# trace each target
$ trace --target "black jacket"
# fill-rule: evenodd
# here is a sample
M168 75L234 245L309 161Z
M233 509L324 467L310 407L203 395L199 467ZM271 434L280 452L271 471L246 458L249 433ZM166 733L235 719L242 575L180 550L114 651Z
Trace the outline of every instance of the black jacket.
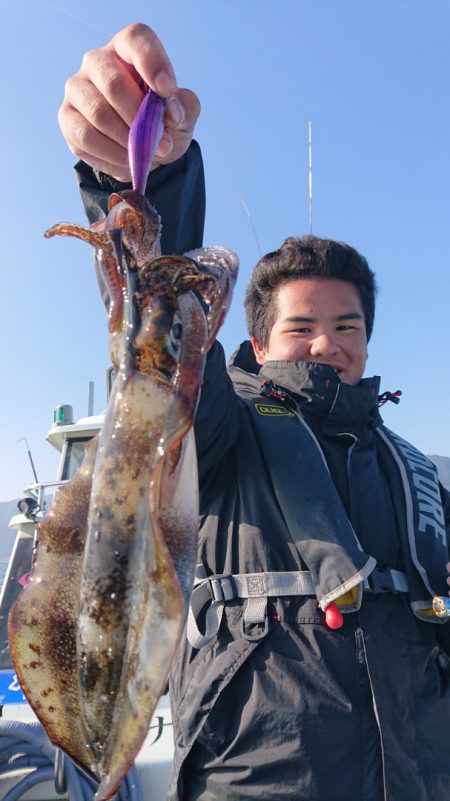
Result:
M198 652L187 644L180 652L171 678L178 784L174 783L171 798L202 799L284 798L305 801L381 801L436 801L450 796L450 762L446 730L450 722L450 674L440 638L449 628L417 619L410 607L410 593L377 592L364 591L359 609L345 615L343 628L333 632L327 627L316 597L268 599L268 633L256 642L243 638L241 626L246 602L239 599L226 604L218 637ZM209 358L196 425L201 482L201 519L199 557L208 575L315 569L320 583L341 570L349 576L345 554L362 574L373 571L373 555L379 566L414 571L406 535L406 503L398 468L377 429L382 425L377 406L378 380L366 379L357 387L342 385L330 367L299 363L268 363L259 376L247 345L234 357L227 377L222 350L217 344ZM328 464L315 458L305 439L303 418L307 421ZM286 390L287 399L259 395L263 378ZM447 547L443 553L436 592L445 593ZM355 551L348 533L349 519L362 543ZM331 516L336 522L339 543L334 542L327 527ZM292 418L269 411L281 407L293 412ZM261 423L253 410L263 408ZM448 520L448 497L442 489ZM289 424L289 436L279 433Z
M198 651L185 640L176 658L171 681L175 743L174 776L170 799L291 799L297 801L439 801L450 797L450 763L447 732L450 721L450 672L442 647L448 627L425 623L413 614L407 593L364 591L338 631L327 628L318 600L334 590L340 574L346 590L356 576L356 588L378 566L414 571L405 537L405 496L392 455L376 432L381 423L376 406L377 382L370 379L358 387L341 387L339 404L322 388L323 370L333 379L335 395L338 379L328 367L315 368L301 363L276 364L265 377L288 391L288 404L260 394L261 383L247 346L240 350L227 377L222 349L216 345L209 356L196 423L201 492L199 558L207 575L312 570L321 591L313 595L267 599L268 632L254 640L242 636L241 624L247 602L239 599L226 603L218 636ZM200 246L203 208L201 161L195 144L182 160L169 168L161 168L149 179L150 197L162 215L167 233L173 199L187 228L162 246L168 252ZM82 190L91 220L104 208L108 192L120 187L82 167ZM282 424L291 426L288 438L279 437L278 413L270 414L270 406L285 408ZM255 425L256 403L263 407L264 425ZM446 592L444 563L438 591ZM443 495L447 525L450 518L447 496Z

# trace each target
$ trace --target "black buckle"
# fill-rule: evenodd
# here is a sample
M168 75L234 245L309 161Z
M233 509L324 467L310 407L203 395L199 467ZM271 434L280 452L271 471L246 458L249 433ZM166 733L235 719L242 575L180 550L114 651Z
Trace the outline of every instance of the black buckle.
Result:
M368 578L368 583L371 590L376 593L396 592L397 591L394 584L390 570L391 569L379 568L375 568Z

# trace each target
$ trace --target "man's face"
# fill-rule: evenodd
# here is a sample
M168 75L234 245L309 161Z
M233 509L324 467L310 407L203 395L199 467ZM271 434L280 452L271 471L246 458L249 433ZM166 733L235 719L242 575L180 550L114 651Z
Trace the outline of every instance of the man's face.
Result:
M367 358L367 339L364 315L357 289L350 283L336 279L304 278L284 283L280 286L277 296L277 311L267 347L263 347L252 337L252 343L257 361L261 365L267 361L280 360L297 360L328 364L336 370L342 382L354 385L358 384L363 375Z

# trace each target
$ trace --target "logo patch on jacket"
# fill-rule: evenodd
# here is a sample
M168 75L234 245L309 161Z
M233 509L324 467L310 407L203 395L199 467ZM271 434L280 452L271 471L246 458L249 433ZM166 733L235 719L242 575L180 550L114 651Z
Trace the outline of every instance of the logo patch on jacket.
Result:
M281 406L269 404L255 403L255 408L257 412L263 416L293 416L293 413L287 409Z

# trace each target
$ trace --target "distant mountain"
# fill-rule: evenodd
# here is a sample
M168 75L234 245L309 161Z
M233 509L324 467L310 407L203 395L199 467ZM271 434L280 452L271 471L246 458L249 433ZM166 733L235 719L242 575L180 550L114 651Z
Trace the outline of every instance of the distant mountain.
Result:
M0 502L0 561L4 561L8 559L14 542L16 532L8 527L9 522L12 516L19 513L17 506L18 499L8 501Z
M436 465L441 483L446 487L446 489L450 490L450 457L443 456L437 455L430 455L429 457L433 462Z

